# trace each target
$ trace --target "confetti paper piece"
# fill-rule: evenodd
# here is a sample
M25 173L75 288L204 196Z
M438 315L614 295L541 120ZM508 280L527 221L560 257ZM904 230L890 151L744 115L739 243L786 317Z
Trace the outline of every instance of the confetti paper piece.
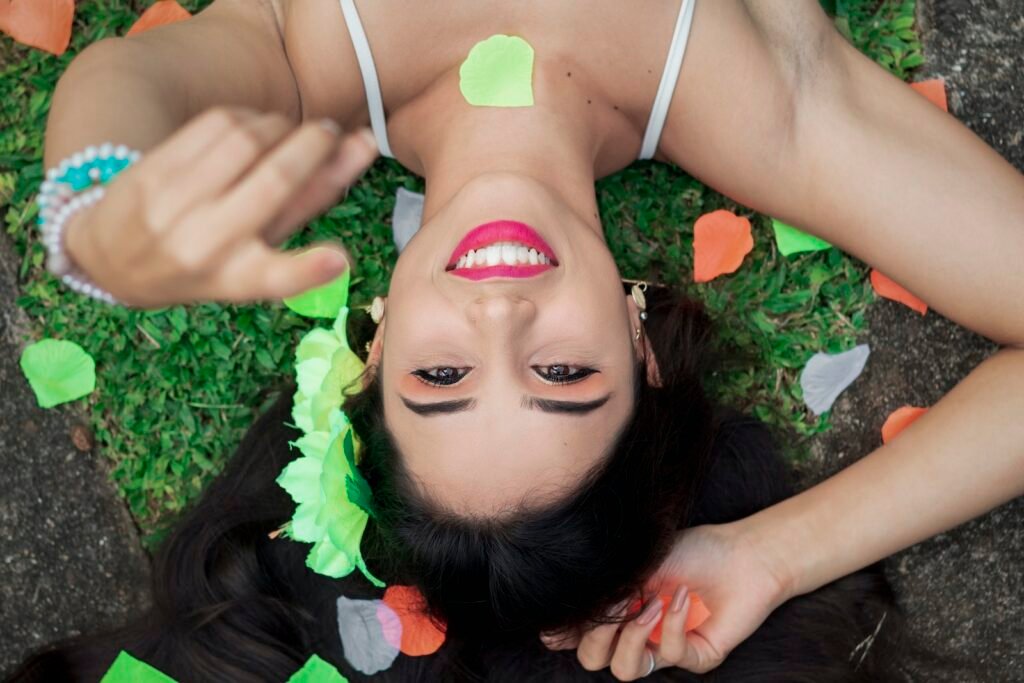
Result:
M425 198L423 194L412 192L400 186L396 194L396 201L392 219L393 235L394 241L400 253L421 227Z
M696 282L708 282L721 275L735 272L741 265L746 255L752 251L754 243L752 238L750 221L727 210L719 210L699 217L694 226L694 278Z
M695 630L705 623L712 614L698 594L690 593L690 606L684 627L684 634ZM673 598L673 594L663 594L658 596L663 606L661 616L651 634L649 641L659 645L662 639L663 619L668 612ZM635 612L639 611L643 605L639 600L630 605L630 611Z
M121 651L106 674L101 679L100 683L178 683L174 680L153 667L133 657L125 651Z
M820 415L830 409L839 395L857 379L862 372L870 354L869 345L860 345L847 352L831 355L819 352L810 359L801 373L800 384L803 391L804 402L815 415Z
M12 37L15 41L59 56L65 52L70 41L75 10L75 0L0 0L0 31Z
M316 655L312 655L305 665L288 680L288 683L348 683L348 679L341 675L336 668Z
M460 89L467 102L474 106L507 107L528 107L534 105L532 80L535 53L531 45L521 37L497 34L475 45L460 69Z
M389 586L382 601L397 614L401 622L402 628L400 651L409 656L421 656L433 654L444 644L445 634L424 611L424 601L418 590L410 586Z
M189 19L192 15L174 0L158 0L144 12L128 31L127 36L135 35L157 27Z
M887 419L882 428L882 435L883 443L886 444L893 440L904 430L928 411L928 409L924 408L909 406L904 406L893 412Z
M795 253L825 250L831 248L831 244L819 238L800 231L793 227L780 221L773 219L772 222L777 244L780 252L787 257Z
M352 600L342 596L337 599L337 622L346 660L357 670L366 675L371 675L389 668L399 654L399 647L390 643L383 631L383 626L378 617L379 606L383 604L380 600Z
M879 296L901 303L922 315L926 315L929 305L877 270L872 270L870 277L873 288Z
M81 346L73 342L53 339L44 339L25 348L20 359L20 366L35 394L39 405L44 408L49 408L62 403L78 399L91 393L95 388L95 361Z
M909 84L912 88L929 100L944 111L949 112L946 85L944 79L939 78Z
M302 316L313 318L336 318L343 307L347 304L349 292L351 269L347 268L341 276L326 284L306 291L294 297L284 299L284 303L288 308Z

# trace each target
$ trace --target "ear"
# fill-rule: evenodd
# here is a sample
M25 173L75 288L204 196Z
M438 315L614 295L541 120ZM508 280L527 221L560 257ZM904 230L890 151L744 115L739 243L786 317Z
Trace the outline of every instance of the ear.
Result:
M643 323L640 319L640 312L632 296L627 294L626 301L630 323L630 333L636 355L638 361L642 362L646 359L647 371L647 381L650 386L657 387L662 387L663 385L657 359ZM635 332L637 329L642 330L638 341Z

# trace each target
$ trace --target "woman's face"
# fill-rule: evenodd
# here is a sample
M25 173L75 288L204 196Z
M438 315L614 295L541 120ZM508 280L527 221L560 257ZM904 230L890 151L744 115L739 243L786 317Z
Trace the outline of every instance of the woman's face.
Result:
M572 489L606 453L631 412L636 355L633 339L637 311L624 295L617 269L601 235L541 185L521 176L503 175L482 176L463 189L423 227L402 253L392 279L382 332L381 373L385 418L408 469L428 496L460 514L496 514L524 503L534 505ZM497 264L486 260L488 245L516 243ZM468 250L474 251L473 266L468 266Z

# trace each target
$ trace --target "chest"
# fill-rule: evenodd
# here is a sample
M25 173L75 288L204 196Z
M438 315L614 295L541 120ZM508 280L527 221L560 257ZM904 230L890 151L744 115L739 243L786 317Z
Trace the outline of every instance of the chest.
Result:
M536 50L536 67L587 80L596 100L605 101L640 120L647 115L660 78L680 0L591 0L586 3L560 0L433 0L424 3L409 0L355 0L374 57L388 116L413 101L443 74L460 65L475 43L497 33L523 36ZM349 127L368 123L362 77L339 0L275 0L287 52L299 88L305 119L330 115Z

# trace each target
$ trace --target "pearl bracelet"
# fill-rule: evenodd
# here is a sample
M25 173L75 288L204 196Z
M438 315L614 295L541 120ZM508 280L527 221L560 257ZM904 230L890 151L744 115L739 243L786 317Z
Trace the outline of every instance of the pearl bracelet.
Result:
M40 209L37 221L42 235L42 241L48 252L47 269L74 291L111 304L119 303L114 297L91 282L71 260L64 247L65 226L72 215L98 202L105 194L104 184L108 183L125 168L140 159L142 154L123 145L115 146L110 142L97 146L91 146L66 158L55 167L48 170L37 197L37 203Z

